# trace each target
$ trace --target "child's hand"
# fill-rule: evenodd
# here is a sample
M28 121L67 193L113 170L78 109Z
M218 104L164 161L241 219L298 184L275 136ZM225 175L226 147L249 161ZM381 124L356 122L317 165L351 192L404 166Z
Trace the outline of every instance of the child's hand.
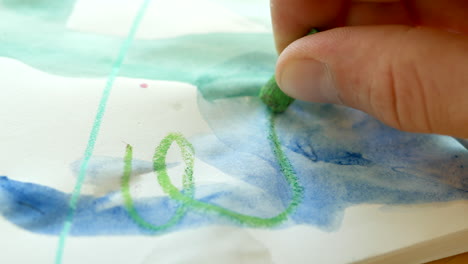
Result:
M290 96L307 101L336 103L350 106L366 112L394 127L407 131L444 134L468 138L468 1L464 0L362 1L330 0L271 0L272 15L277 49L281 53L276 72L278 84ZM302 38L312 28L317 28L323 32Z

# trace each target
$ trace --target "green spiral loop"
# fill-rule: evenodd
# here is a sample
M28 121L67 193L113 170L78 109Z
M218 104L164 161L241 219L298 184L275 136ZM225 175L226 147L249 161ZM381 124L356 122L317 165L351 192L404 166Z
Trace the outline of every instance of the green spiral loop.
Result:
M177 224L189 209L195 210L207 213L213 213L231 220L234 222L251 227L271 227L279 224L286 220L293 211L301 202L303 195L303 188L300 184L291 164L289 160L281 148L281 144L275 129L275 121L276 115L270 112L269 121L269 134L268 138L276 159L285 178L292 191L292 197L288 206L280 213L275 216L266 218L242 214L226 208L194 199L194 190L195 190L193 177L194 155L194 147L184 136L178 133L171 133L162 140L160 144L156 149L153 159L153 168L157 175L158 181L164 192L172 199L178 202L179 206L172 217L165 224L159 225L154 225L144 219L136 210L133 201L129 188L129 184L132 167L132 147L127 145L124 161L124 170L121 188L124 199L125 206L130 216L140 227L153 231L161 231ZM167 153L174 141L181 150L183 160L186 165L183 176L183 192L180 191L171 181L167 171L166 162Z

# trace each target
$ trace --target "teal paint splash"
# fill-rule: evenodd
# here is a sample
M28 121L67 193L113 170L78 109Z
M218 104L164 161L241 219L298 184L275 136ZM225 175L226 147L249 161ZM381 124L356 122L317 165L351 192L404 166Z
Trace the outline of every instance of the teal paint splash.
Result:
M73 218L75 214L82 186L85 178L88 165L93 153L107 104L113 85L136 33L141 21L150 2L150 0L145 0L139 10L135 17L127 37L124 42L123 42L109 76L105 87L103 91L96 115L85 152L83 162L82 162L77 180L69 202L69 209L61 231L58 245L56 253L55 264L61 264L62 262L66 239L71 229Z
M205 99L212 100L223 98L233 98L243 96L257 96L259 88L264 84L274 70L274 66L276 63L276 56L266 52L248 52L225 61L210 68L200 75L194 83Z
M194 149L191 143L180 134L172 133L165 137L155 151L153 160L154 164L154 169L158 176L158 181L164 192L172 199L180 203L180 205L174 214L166 224L156 226L150 223L143 218L136 210L134 204L129 188L129 184L131 172L132 156L132 147L128 145L126 149L124 171L121 189L124 199L125 206L130 216L140 227L154 231L161 231L178 224L180 220L185 214L188 209L198 210L204 213L214 213L227 218L236 223L252 227L272 227L278 225L287 219L290 214L300 205L303 195L303 188L300 184L292 166L286 155L281 148L281 144L275 128L275 114L269 114L269 134L268 138L272 149L280 168L281 173L283 174L292 191L292 197L288 206L281 212L275 216L265 218L239 213L220 206L193 199L195 186L193 181ZM166 159L167 153L173 142L177 143L181 150L183 160L186 165L183 176L183 192L179 191L176 186L173 185L167 172L166 163Z
M252 82L248 83L249 77L262 85L273 75L276 56L271 33L209 33L188 35L172 38L151 40L143 39L135 39L125 59L125 64L121 67L119 75L123 77L186 82L202 87L206 82L213 84L212 79L208 79L207 73L213 75L226 73L226 62L243 63L243 67L238 68L239 76L230 75L230 78L251 86ZM20 61L42 71L61 76L80 77L106 77L122 42L122 37L70 30L66 26L66 19L50 19L42 14L58 14L64 16L71 12L75 0L68 0L66 5L60 5L55 0L53 5L47 7L42 5L43 1L32 3L28 1L29 9L24 9L21 4L10 5L6 8L0 8L0 18L10 23L0 23L0 57L9 57ZM239 60L249 54L262 54L261 61L257 61L255 56L249 56L249 64ZM261 68L257 65L265 66L264 60L268 60L268 68ZM14 0L3 0L10 2ZM224 82L228 84L233 82Z
M75 5L75 0L1 0L0 4L2 4L4 8L14 11L16 14L20 14L29 17L35 17L44 19L48 21L61 22L66 22L69 16L73 9L74 3Z

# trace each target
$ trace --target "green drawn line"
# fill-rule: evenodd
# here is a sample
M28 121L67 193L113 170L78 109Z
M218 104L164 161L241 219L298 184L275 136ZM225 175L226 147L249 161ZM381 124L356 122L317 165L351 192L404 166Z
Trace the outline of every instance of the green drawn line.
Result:
M162 225L155 225L148 222L142 217L139 214L134 206L134 203L130 191L130 178L132 170L132 147L127 144L126 153L124 159L124 172L121 184L121 189L125 206L130 216L136 224L137 223L140 227L154 231L158 231L166 229L178 223L185 214L188 208L183 204L179 206L174 214L168 222ZM164 139L167 140L171 140L168 142L169 146L174 139L182 150L183 158L187 168L192 167L194 162L193 149L184 144L183 137L176 135L170 135ZM183 187L192 198L194 194L193 177L193 170L187 170L183 176Z
M89 162L93 152L107 104L113 85L134 38L141 21L149 4L150 0L145 0L139 10L135 17L129 32L120 49L116 60L113 65L111 72L107 80L106 85L103 91L90 135L88 141L83 160L80 166L79 174L71 197L69 201L69 209L61 232L55 258L55 264L61 264L62 262L66 239L70 231L84 180Z
M156 231L160 231L176 224L183 216L188 208L198 210L204 212L211 212L228 218L233 221L247 226L256 227L271 227L279 224L285 220L301 202L303 195L303 189L298 180L291 165L289 160L281 148L281 144L275 129L275 114L271 113L269 119L269 140L282 173L285 177L292 191L292 198L290 203L284 211L273 217L267 218L260 217L243 214L212 204L200 201L193 198L194 188L193 173L194 147L180 134L172 133L165 137L156 149L153 161L153 167L158 176L158 180L163 190L172 199L180 202L181 206L170 220L164 225L156 226L149 223L140 216L134 206L129 189L129 180L131 172L132 148L128 145L126 151L124 173L122 184L122 190L126 207L132 219L141 227ZM167 172L166 163L167 152L174 141L178 144L182 152L182 157L186 165L183 177L183 194L177 187L173 185Z

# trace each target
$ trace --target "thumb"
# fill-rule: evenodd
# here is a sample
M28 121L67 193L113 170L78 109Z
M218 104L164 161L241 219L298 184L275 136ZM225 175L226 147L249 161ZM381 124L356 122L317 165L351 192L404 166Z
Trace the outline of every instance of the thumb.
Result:
M285 93L300 100L342 104L365 111L387 124L396 128L412 132L435 133L468 138L468 37L430 28L400 26L365 26L338 28L305 37L291 44L281 55L278 62L276 73L278 84Z

